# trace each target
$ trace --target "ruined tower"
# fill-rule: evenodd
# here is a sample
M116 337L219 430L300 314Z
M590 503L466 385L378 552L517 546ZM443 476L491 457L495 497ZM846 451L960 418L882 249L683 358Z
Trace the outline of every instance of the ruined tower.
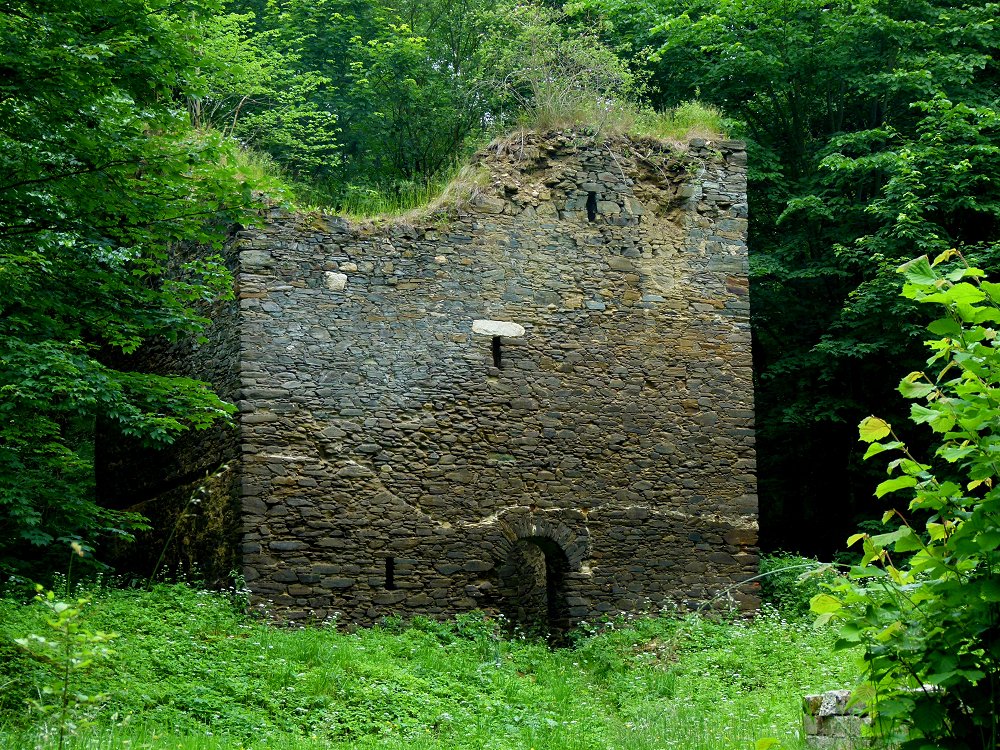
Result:
M239 407L238 429L185 455L174 504L191 489L191 470L228 464L211 501L231 516L237 563L253 592L290 618L340 616L364 624L389 614L443 616L477 608L556 628L606 613L654 609L669 602L704 603L726 589L744 607L756 606L751 587L738 585L756 573L756 495L747 267L745 150L741 142L694 140L683 150L655 141L560 132L518 135L480 153L464 199L445 214L376 224L272 210L263 227L240 231L232 246L238 298L221 315L208 344L185 352L185 367L208 376Z

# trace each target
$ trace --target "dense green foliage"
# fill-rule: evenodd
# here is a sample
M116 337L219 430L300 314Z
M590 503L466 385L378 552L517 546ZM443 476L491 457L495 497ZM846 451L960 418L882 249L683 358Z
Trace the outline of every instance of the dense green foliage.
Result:
M801 693L839 686L853 673L853 658L833 652L833 631L815 630L806 621L786 622L772 612L755 621L713 622L701 618L625 620L577 633L574 648L551 650L542 642L504 636L495 622L473 613L444 624L420 619L347 634L329 627L275 628L237 613L230 596L175 585L155 587L153 591L106 591L94 593L81 628L117 633L111 662L95 661L73 688L87 694L104 693L108 698L83 737L118 738L101 747L123 748L146 741L152 748L476 748L676 748L714 750L752 747L755 739L770 736L787 741L798 729ZM35 735L40 715L25 712L25 701L52 678L49 667L15 646L12 639L46 631L44 607L0 600L0 741L8 747Z
M407 192L440 176L487 138L527 118L537 124L554 115L559 124L591 122L599 128L602 115L620 103L631 102L637 90L627 66L588 29L567 23L565 15L543 4L475 0L320 0L316 2L235 0L230 7L245 14L229 24L219 46L231 46L237 36L247 53L238 55L247 74L222 76L212 100L213 121L224 124L233 119L232 131L251 145L267 152L300 182L299 193L336 208L358 203L357 194ZM276 102L289 102L283 81L299 82L294 94L299 115L325 118L330 129L320 132L307 121L290 128L287 115L275 114ZM250 60L266 59L266 76L256 72L263 66Z
M211 0L176 4L159 0L111 0L99 3L11 0L0 15L0 359L0 571L19 567L55 540L84 539L91 544L100 532L123 534L139 519L101 508L94 502L92 440L97 418L122 433L153 444L169 442L186 429L205 427L231 410L199 381L124 371L111 365L114 354L130 353L154 336L170 339L198 333L207 322L198 306L231 293L229 273L211 251L163 276L175 242L218 243L232 221L245 216L249 188L233 177L233 147L216 134L192 130L183 109L184 97L200 88L195 50L197 22L219 10Z
M759 580L761 601L777 610L784 616L791 619L802 618L810 613L810 602L812 598L823 591L828 585L836 580L836 574L828 564L821 563L817 560L793 554L780 552L774 554L761 556Z
M191 31L198 35L195 54L202 83L200 87L186 93L186 105L192 125L200 129L213 128L281 161L292 174L307 174L316 180L321 179L339 164L339 145L336 113L322 107L316 98L329 82L319 71L301 67L301 35L280 36L276 30L258 31L253 13L222 13L206 18L197 18Z
M1000 687L1000 467L996 459L1000 420L1000 361L995 324L1000 321L1000 284L986 281L982 270L962 264L943 271L938 264L956 254L947 250L932 264L925 255L901 267L907 281L902 292L906 298L943 307L943 316L930 323L928 371L913 371L898 384L901 395L912 400L910 421L928 426L935 436L934 458L926 462L915 457L885 420L869 416L860 425L861 439L870 444L865 458L891 453L895 458L887 465L890 477L877 486L877 497L906 492L909 503L886 511L883 520L892 530L878 535L859 533L851 541L863 541L864 557L852 571L853 581L844 581L812 601L822 623L834 618L842 620L841 642L848 647L865 646L866 688L863 694L874 703L881 731L895 739L903 727L910 729L902 748L996 748L1000 743L1000 716L996 710Z

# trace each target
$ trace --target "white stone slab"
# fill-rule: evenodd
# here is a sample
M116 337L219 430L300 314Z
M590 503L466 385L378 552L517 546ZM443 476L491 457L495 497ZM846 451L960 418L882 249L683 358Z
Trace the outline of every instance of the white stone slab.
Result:
M491 336L512 337L520 337L525 334L525 330L521 325L507 321L483 320L473 320L472 330L474 334Z

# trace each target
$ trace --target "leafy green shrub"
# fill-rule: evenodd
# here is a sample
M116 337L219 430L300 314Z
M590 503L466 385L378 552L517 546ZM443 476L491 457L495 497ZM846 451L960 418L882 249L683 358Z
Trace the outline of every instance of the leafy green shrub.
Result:
M760 594L763 602L770 604L787 617L803 617L810 613L810 600L824 590L823 585L831 583L836 576L832 569L813 558L808 558L785 552L779 552L772 555L762 555L760 562Z
M889 530L882 534L856 533L848 543L863 542L863 559L851 572L852 580L838 581L831 594L816 595L812 604L821 622L839 619L843 645L864 645L866 674L860 695L872 704L880 732L907 750L930 748L995 750L1000 744L1000 714L996 711L1000 687L1000 462L1000 351L995 323L1000 322L1000 284L987 281L983 270L968 266L957 252L949 249L931 262L925 255L899 267L906 280L902 295L917 302L942 305L945 315L929 324L929 372L912 372L900 381L899 392L911 401L911 421L929 426L938 441L933 462L917 460L886 421L871 416L860 422L860 439L870 444L864 458L892 452L894 459L887 465L888 478L876 487L876 497L905 491L909 504L897 501L882 517ZM962 262L949 270L941 265L956 257Z
M206 248L220 248L232 224L257 220L251 184L236 179L228 160L238 146L217 133L194 131L177 109L178 99L199 89L201 75L193 51L201 42L199 23L216 15L217 3L193 1L182 6L133 0L81 3L70 0L11 0L0 17L0 48L4 49L3 104L0 167L3 178L3 228L0 232L0 411L0 571L39 574L59 567L64 543L74 539L88 546L108 537L125 538L146 525L139 514L101 506L94 491L94 426L99 420L112 441L125 436L150 447L169 445L182 434L226 421L236 411L203 383L189 378L136 372L133 365L113 369L150 339L197 337L209 323L201 303L232 298L232 278L222 258ZM185 242L207 249L183 263L168 251Z
M616 54L601 42L595 30L573 29L565 24L566 17L540 4L527 3L514 6L505 18L506 26L487 45L494 79L492 85L499 99L512 112L517 113L522 124L537 131L572 126L589 126L599 132L611 127L619 129L623 118L630 123L636 110L634 106L640 87L636 77Z

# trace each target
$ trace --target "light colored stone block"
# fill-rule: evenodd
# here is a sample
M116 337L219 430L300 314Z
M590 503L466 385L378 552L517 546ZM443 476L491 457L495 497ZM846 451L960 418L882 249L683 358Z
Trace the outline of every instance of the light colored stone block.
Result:
M490 336L498 336L511 338L525 336L525 329L519 324L507 321L500 321L479 319L473 321L472 332L476 334Z
M345 273L331 272L325 272L325 282L328 289L332 291L342 291L346 288L348 281L348 277Z

